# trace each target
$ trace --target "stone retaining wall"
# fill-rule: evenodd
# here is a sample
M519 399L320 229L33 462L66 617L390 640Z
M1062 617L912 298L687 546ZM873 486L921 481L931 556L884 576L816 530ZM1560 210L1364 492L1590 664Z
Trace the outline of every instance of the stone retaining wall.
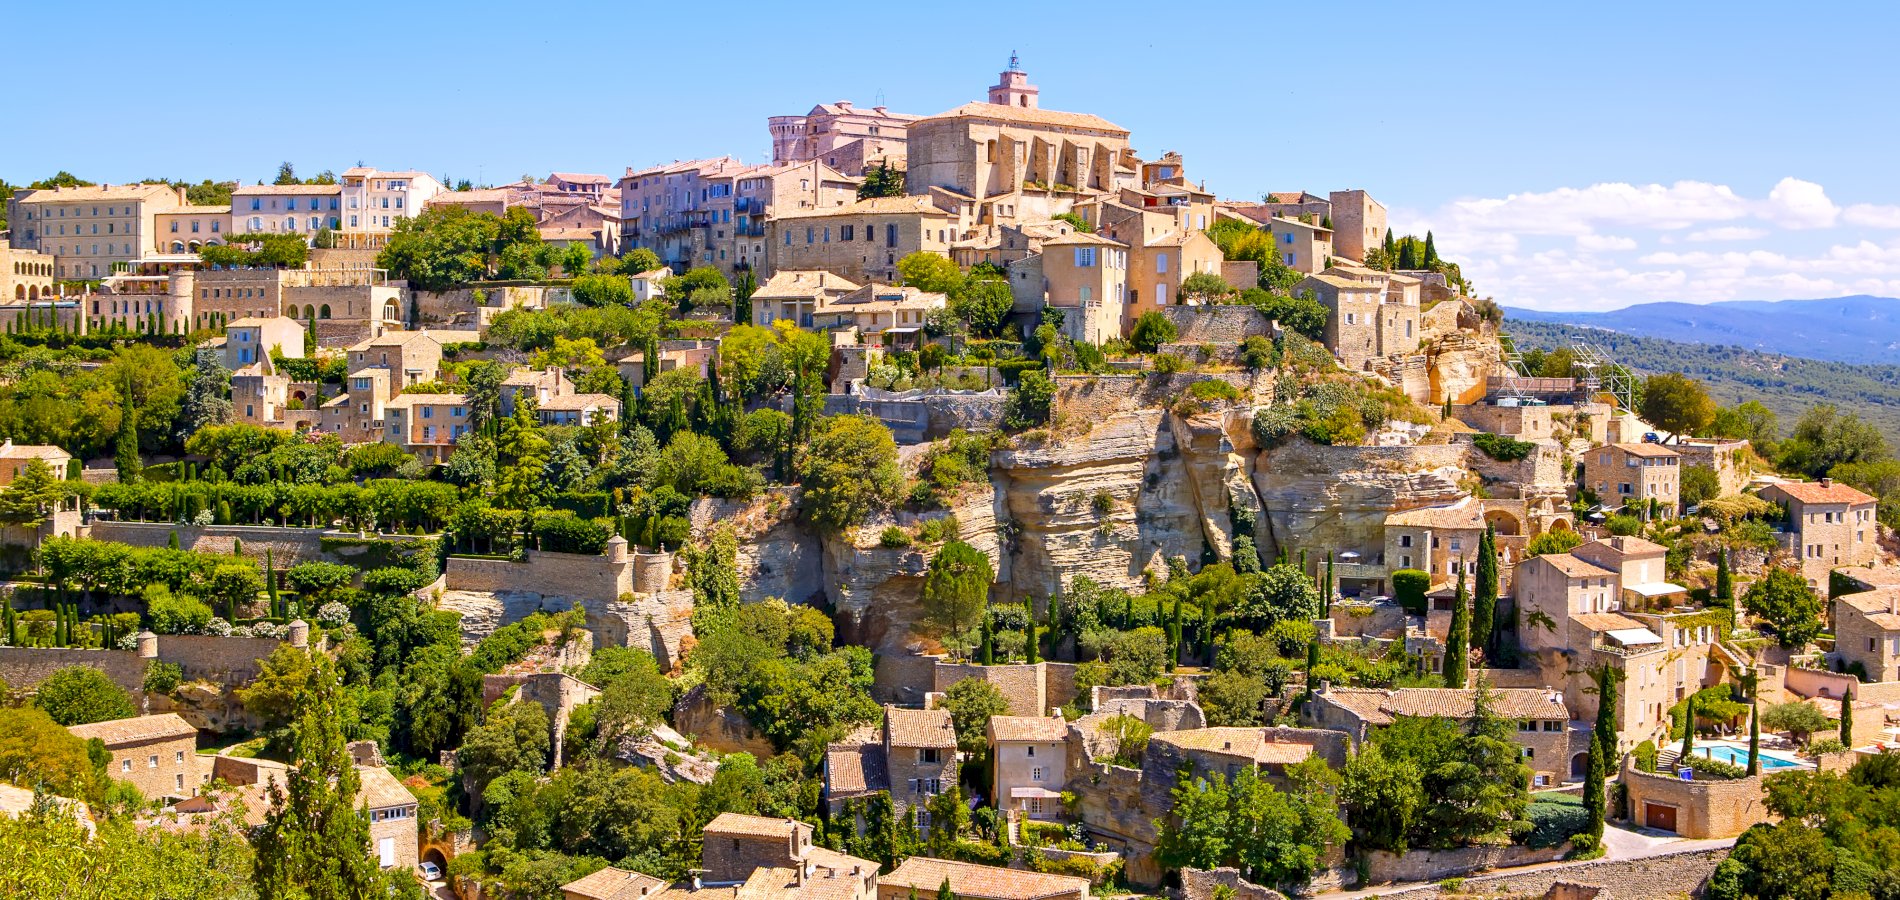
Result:
M207 635L158 635L156 661L179 665L186 680L200 680L227 686L246 685L257 676L259 660L269 656L282 641L270 638L222 637ZM0 678L13 690L30 689L59 669L77 665L98 669L127 691L141 691L148 660L136 651L109 649L48 648L0 646Z
M301 562L321 560L356 565L369 551L368 542L380 542L397 545L416 542L417 536L343 531L331 529L246 525L215 525L201 526L172 523L95 519L79 536L148 548L168 547L172 534L177 534L180 549L230 555L238 541L242 541L246 555L262 560L266 548L270 549L274 564L284 569ZM324 546L325 539L331 539L330 547ZM338 539L355 545L344 546Z
M1216 886L1223 886L1231 890L1233 900L1285 900L1285 896L1275 890L1246 881L1237 868L1223 867L1211 870L1186 869L1181 871L1181 900L1212 900Z
M1621 774L1622 781L1628 790L1630 815L1635 824L1648 826L1650 806L1673 807L1676 833L1685 838L1697 839L1735 837L1754 824L1770 821L1774 816L1766 809L1762 775L1737 779L1701 779L1684 781L1675 776L1639 771L1634 767L1633 756L1625 759Z
M1100 422L1117 413L1168 407L1196 381L1219 380L1234 385L1250 404L1260 405L1271 401L1272 377L1243 372L1225 373L1202 373L1184 372L1171 375L1152 373L1129 375L1059 375L1052 378L1056 385L1056 408L1061 415L1077 417L1085 421Z
M606 556L548 552L526 551L524 562L450 556L445 569L446 589L458 591L499 592L528 592L549 596L560 596L582 601L607 602L634 591L633 560L625 551L617 560Z
M1413 850L1403 854L1372 850L1364 853L1366 886L1408 882L1429 881L1466 876L1474 872L1543 863L1562 859L1569 848L1567 844L1551 848L1531 848L1519 845L1483 846L1441 850Z
M1376 895L1407 900L1433 900L1440 897L1479 895L1542 896L1560 884L1598 889L1597 900L1654 900L1658 898L1702 895L1706 882L1718 864L1729 855L1729 847L1686 850L1638 859L1598 860L1561 864L1523 873L1506 872L1465 878L1455 895L1434 884Z
M1250 336L1272 337L1274 323L1271 317L1255 307L1243 305L1199 305L1195 306L1163 306L1158 311L1174 324L1177 332L1175 342L1186 344L1211 343L1238 343Z
M938 659L932 673L933 691L942 692L957 682L971 678L987 682L996 688L1010 701L1010 714L1020 716L1042 716L1074 700L1074 663L1042 662L1031 664L1011 664L986 666L969 663L954 663Z

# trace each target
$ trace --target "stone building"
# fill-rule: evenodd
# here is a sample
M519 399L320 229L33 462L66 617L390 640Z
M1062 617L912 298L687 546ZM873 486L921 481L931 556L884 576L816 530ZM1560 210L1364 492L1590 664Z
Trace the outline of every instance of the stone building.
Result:
M358 765L356 769L362 784L357 806L366 811L370 821L370 854L381 868L413 868L418 863L419 831L422 824L417 817L418 800L393 774L383 767Z
M1284 264L1295 271L1310 275L1325 271L1332 263L1334 231L1317 223L1275 216L1266 224L1275 248Z
M57 446L16 444L10 438L0 444L0 488L8 485L23 472L33 459L45 461L56 477L65 478L73 458L70 453Z
M420 393L401 393L384 403L384 442L398 445L405 452L431 463L445 463L452 453L457 440L469 430L469 404L466 396L459 393L430 394Z
M860 181L822 162L810 161L727 169L706 177L709 197L707 201L708 222L700 228L707 248L699 259L736 278L741 271L767 268L767 223L774 217L789 212L842 208L856 202Z
M1836 652L1846 668L1860 667L1867 682L1900 682L1900 587L1885 587L1841 596L1832 600Z
M1327 318L1321 340L1349 370L1362 369L1367 362L1385 356L1380 340L1379 311L1385 291L1380 285L1332 274L1322 273L1308 276L1295 285L1294 293L1310 295L1327 309Z
M1615 443L1593 449L1585 456L1584 479L1605 506L1660 503L1665 515L1674 515L1679 507L1681 457L1670 449L1654 443ZM1646 508L1641 514L1647 518Z
M823 330L856 329L862 334L885 334L887 342L900 336L892 332L919 336L929 315L948 306L946 295L907 286L871 283L831 299L822 299L812 310L807 327Z
M106 771L112 778L133 784L147 798L185 798L195 795L208 776L196 752L197 730L175 712L71 726L67 730L81 740L100 739L111 758Z
M157 230L156 255L178 257L196 254L202 247L226 244L232 208L228 205L185 205L156 215L154 223Z
M959 215L940 207L930 195L864 199L836 208L782 211L766 224L766 274L787 270L822 270L860 284L870 281L898 282L897 262L915 251L948 256L959 231Z
M1125 333L1142 314L1183 303L1179 288L1190 275L1206 273L1220 276L1223 258L1217 244L1201 229L1189 223L1202 215L1186 205L1131 208L1121 203L1105 203L1099 213L1103 223L1099 235L1128 244L1127 295L1120 324Z
M845 174L857 176L882 163L901 170L904 166L908 127L919 116L892 112L880 105L863 110L849 101L841 100L834 103L816 105L807 114L773 116L768 119L768 128L773 140L772 161L775 166L813 161L819 161Z
M1393 690L1338 688L1322 683L1305 713L1317 727L1341 730L1352 736L1357 744L1366 740L1375 728L1386 726L1403 717L1441 717L1463 725L1475 715L1475 689L1409 688ZM1492 690L1492 714L1512 722L1513 736L1532 775L1532 787L1555 786L1571 774L1572 740L1571 717L1560 692L1539 688L1501 688Z
M1760 491L1761 498L1787 507L1790 543L1800 562L1801 573L1811 587L1824 588L1828 585L1828 573L1838 567L1871 565L1878 556L1875 498L1847 485L1824 478L1819 481L1772 484Z
M906 190L913 195L926 195L940 189L974 204L974 224L992 224L1041 219L1066 210L1083 195L1114 190L1124 167L1131 182L1135 174L1125 159L1129 151L1129 131L1094 115L1041 109L1038 90L1013 60L985 101L971 103L909 124Z
M398 222L420 214L428 203L447 188L428 173L419 171L385 171L357 165L339 175L342 203L341 228L337 236L337 247L351 249L381 250Z
M859 289L860 285L823 270L786 270L776 272L750 298L754 325L768 327L775 321L789 321L804 329L812 327L812 315L818 307Z
M267 317L245 317L230 322L225 329L224 365L234 371L269 358L274 351L286 358L299 359L304 358L305 328L294 320L280 315Z
M918 856L908 858L889 874L880 877L877 889L878 900L907 900L911 897L934 897L946 883L955 900L1089 900L1090 882L1084 878Z
M610 395L597 393L572 393L548 399L535 410L539 421L544 425L588 426L604 422L613 422L619 419L622 405L620 400Z
M342 227L343 188L342 184L296 185L241 185L232 192L228 228L230 234L288 234L301 236L313 244L318 232L338 232ZM167 234L160 237L176 241L178 236Z
M701 864L686 881L667 887L664 880L609 866L561 887L563 900L818 900L872 900L877 892L879 864L811 844L811 826L794 820L722 813L703 830Z
M59 280L92 280L111 275L117 265L131 263L158 251L160 237L157 216L187 205L184 189L162 184L136 183L17 191L9 201L10 242L14 248L37 251L54 257L54 276Z
M0 241L0 304L18 305L24 303L36 303L44 297L55 296L56 257L33 249L16 247L5 241Z
M1368 248L1383 246L1384 233L1388 230L1387 210L1364 190L1353 189L1330 192L1328 202L1334 234L1334 253L1363 263Z
M1619 780L1627 788L1630 821L1637 826L1673 834L1684 839L1710 839L1735 837L1755 824L1772 821L1772 815L1766 807L1762 776L1728 779L1698 778L1686 781L1671 774L1645 772L1635 767L1633 756L1624 760Z
M948 711L907 709L887 705L882 729L866 728L828 746L823 768L825 798L835 816L841 812L846 801L865 798L880 791L889 791L898 817L915 805L920 828L927 828L928 815L921 807L927 799L956 784L959 758L955 730Z
M1068 773L1067 750L1068 723L1059 716L992 716L987 726L987 736L991 757L991 806L996 809L1016 812L1031 819L1057 818L1061 812L1061 790Z
M1683 467L1696 466L1710 469L1716 474L1721 496L1733 495L1741 492L1748 485L1751 475L1749 447L1751 443L1744 439L1733 440L1719 439L1684 439L1673 448L1681 457Z
M619 181L621 236L624 249L645 248L653 250L663 262L681 273L695 265L710 264L708 239L711 220L710 204L715 200L730 198L732 185L729 179L715 186L709 180L721 173L743 169L744 165L734 157L724 156L663 164L639 170L628 169Z
M1123 336L1125 323L1129 272L1129 250L1126 244L1093 233L1076 231L1044 242L1039 256L1041 289L1037 294L1045 307L1065 312L1064 332L1074 340L1095 344ZM1020 263L1012 267L1013 274L1024 270ZM1016 290L1016 281L1012 275L1012 288Z

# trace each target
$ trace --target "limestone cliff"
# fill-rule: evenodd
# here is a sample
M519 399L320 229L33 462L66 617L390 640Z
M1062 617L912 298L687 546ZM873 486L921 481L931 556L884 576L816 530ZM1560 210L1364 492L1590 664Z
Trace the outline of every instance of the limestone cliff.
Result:
M1466 447L1451 445L1387 447L1330 447L1297 440L1260 454L1255 460L1253 478L1264 512L1258 531L1260 549L1270 557L1283 548L1294 554L1303 549L1318 553L1353 550L1370 557L1383 554L1384 519L1390 512L1453 500L1462 494L1458 482L1465 477Z

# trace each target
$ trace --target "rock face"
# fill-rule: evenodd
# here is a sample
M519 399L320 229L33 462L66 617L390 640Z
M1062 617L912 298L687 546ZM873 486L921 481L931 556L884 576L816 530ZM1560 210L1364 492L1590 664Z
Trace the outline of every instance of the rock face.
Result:
M823 545L816 533L797 518L799 495L797 489L774 489L751 503L708 499L695 502L690 513L694 537L704 541L716 527L731 526L738 540L737 563L744 603L775 597L794 603L808 602L826 593Z
M1452 500L1460 496L1467 448L1453 445L1390 447L1329 447L1296 441L1258 455L1252 477L1265 512L1258 528L1260 549L1271 558L1283 547L1296 554L1302 548L1320 553L1353 550L1369 556L1383 555L1384 519L1390 512Z
M1204 536L1203 517L1172 428L1160 409L1112 415L1084 436L1045 447L997 452L992 458L992 473L1014 532L1010 591L1014 596L1047 595L1083 574L1112 587L1140 588L1144 570L1176 555L1199 560Z
M656 595L626 594L616 600L584 602L587 626L598 646L635 647L653 653L663 669L679 662L683 642L690 634L691 592L673 589ZM437 599L436 608L460 614L464 647L469 649L499 628L541 611L556 613L571 610L578 601L571 597L522 591L487 591L445 590Z
M876 518L857 530L823 539L824 579L838 619L840 639L869 647L879 653L900 652L916 642L911 629L921 616L919 597L931 558L939 544L887 549L878 543L883 528L893 525L912 529L928 521L956 518L957 538L989 556L996 565L997 584L1007 586L1011 580L1011 564L1005 553L996 506L999 495L993 483L967 489L948 509L917 515Z
M170 695L146 694L146 710L147 714L176 713L198 730L220 734L254 731L263 725L248 714L234 689L204 681L189 681L180 684Z
M715 706L706 694L703 685L688 691L674 707L673 721L677 731L690 736L695 744L722 754L748 752L760 759L770 758L775 752L771 744L739 713L729 708Z

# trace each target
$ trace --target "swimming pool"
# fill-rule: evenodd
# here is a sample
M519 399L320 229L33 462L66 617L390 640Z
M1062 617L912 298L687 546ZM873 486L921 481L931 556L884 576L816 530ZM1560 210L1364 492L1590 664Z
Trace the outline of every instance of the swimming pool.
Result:
M1692 747L1692 754L1739 766L1746 767L1749 753L1745 750L1723 745ZM1760 759L1761 767L1765 770L1794 767L1798 767L1797 763L1765 754L1761 754Z

